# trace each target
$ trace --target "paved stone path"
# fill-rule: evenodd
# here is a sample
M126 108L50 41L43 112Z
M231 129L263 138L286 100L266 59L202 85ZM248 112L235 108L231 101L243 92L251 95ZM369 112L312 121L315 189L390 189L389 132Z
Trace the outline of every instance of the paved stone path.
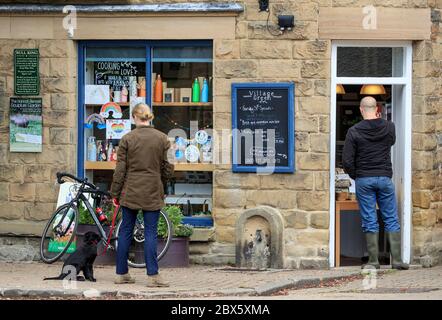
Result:
M44 276L56 276L61 268L61 264L48 265L34 262L35 263L0 263L0 298L24 296L44 297L57 296L91 297L99 295L109 297L154 299L159 298L199 299L203 298L218 299L320 299L442 299L442 265L431 268L417 268L406 271L394 271L383 268L376 278L376 285L369 289L364 284L359 267L347 267L328 270L289 270L241 271L228 267L216 267L194 266L187 268L165 268L161 270L164 277L173 283L170 288L145 288L146 277L143 269L131 269L131 273L137 280L136 284L124 285L113 284L114 268L109 266L95 266L96 283L77 282L77 289L65 289L62 281L43 281Z
M283 288L300 286L310 283L317 284L323 279L351 276L360 273L360 268L342 268L331 270L278 270L256 271L240 271L227 267L214 267L194 266L187 268L165 268L161 270L162 276L173 284L168 288L147 288L145 284L146 278L145 271L141 269L130 269L131 274L138 280L135 284L115 285L113 281L114 277L114 267L108 266L95 266L96 283L88 282L77 282L76 290L66 290L63 286L63 281L42 281L44 277L59 275L62 265L58 263L50 265L35 262L33 263L0 263L0 295L10 296L17 295L80 295L85 291L92 289L97 290L103 294L107 293L115 295L141 295L147 298L164 297L194 297L198 296L265 295Z
M274 297L280 299L368 299L372 300L385 299L420 299L424 300L435 299L442 300L442 265L431 268L414 269L406 271L392 271L384 273L377 278L375 288L364 287L363 280L359 279L339 286L294 290L290 290L283 296Z

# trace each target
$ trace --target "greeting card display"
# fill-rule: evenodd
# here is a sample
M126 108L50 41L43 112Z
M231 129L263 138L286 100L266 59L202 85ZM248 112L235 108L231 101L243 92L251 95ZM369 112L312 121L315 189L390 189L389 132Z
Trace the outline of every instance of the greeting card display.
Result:
M106 139L121 139L123 136L131 131L131 124L130 120L106 120Z
M110 89L109 85L86 85L85 88L85 103L88 104L104 104L110 101Z

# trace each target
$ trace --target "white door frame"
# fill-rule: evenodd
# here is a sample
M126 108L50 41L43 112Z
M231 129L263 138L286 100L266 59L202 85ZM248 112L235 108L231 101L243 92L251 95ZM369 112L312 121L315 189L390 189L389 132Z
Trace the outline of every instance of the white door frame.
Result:
M412 41L353 41L332 41L331 62L331 80L330 143L330 192L329 259L330 268L335 266L335 175L336 131L336 84L351 85L376 84L393 85L404 85L405 94L404 109L405 115L404 132L405 130L404 145L404 208L402 226L402 258L404 262L409 263L411 259L411 213L412 209L411 202L411 148L412 126ZM402 47L404 51L403 54L403 77L398 77L383 78L373 77L337 77L337 47Z

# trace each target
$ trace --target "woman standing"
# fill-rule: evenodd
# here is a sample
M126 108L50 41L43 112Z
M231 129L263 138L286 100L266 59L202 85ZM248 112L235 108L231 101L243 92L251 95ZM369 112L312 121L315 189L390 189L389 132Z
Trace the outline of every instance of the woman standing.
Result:
M135 279L131 277L128 271L128 259L129 249L133 236L133 232L137 215L139 210L143 210L145 231L144 252L148 278L148 286L168 286L168 283L161 278L158 272L157 247L157 229L160 209L164 206L164 190L163 183L173 175L174 167L167 161L167 155L170 145L167 135L155 129L151 124L154 117L149 107L145 104L138 104L133 108L132 115L137 128L126 135L120 140L117 156L117 163L111 188L111 193L114 199L114 205L122 204L123 218L119 234L117 253L116 277L115 284L134 283Z

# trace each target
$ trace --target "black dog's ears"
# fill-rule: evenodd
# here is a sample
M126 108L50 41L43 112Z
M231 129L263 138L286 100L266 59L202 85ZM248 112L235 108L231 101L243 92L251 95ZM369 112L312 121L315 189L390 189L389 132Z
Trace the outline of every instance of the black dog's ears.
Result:
M101 239L99 235L96 233L90 231L86 233L85 232L84 239L86 243L90 243L94 241L99 241Z
M84 237L86 242L90 241L91 239L91 232L86 232L88 233L85 233Z

